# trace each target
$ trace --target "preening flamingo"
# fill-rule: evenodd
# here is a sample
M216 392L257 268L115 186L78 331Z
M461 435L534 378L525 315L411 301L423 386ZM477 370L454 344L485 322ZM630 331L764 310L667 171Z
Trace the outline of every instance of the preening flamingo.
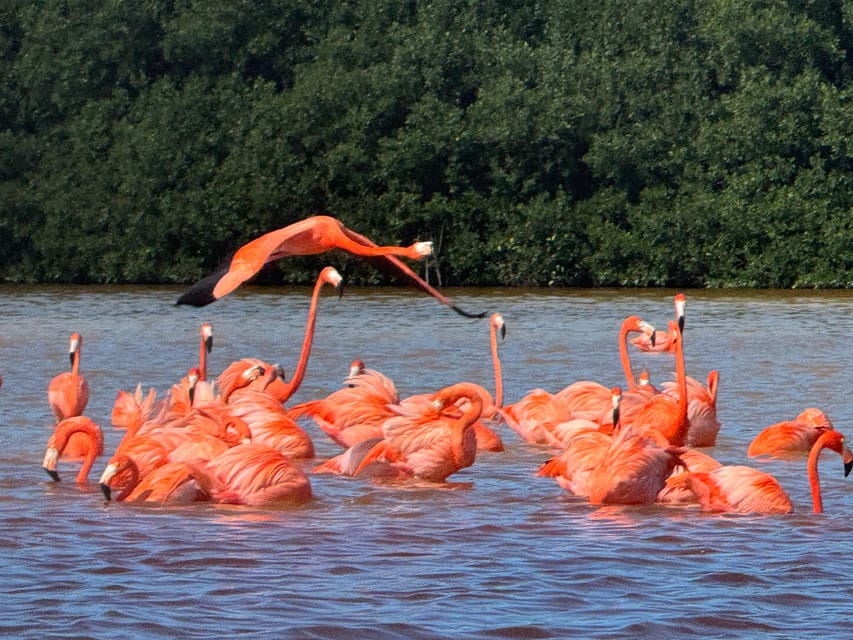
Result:
M790 498L773 476L747 466L723 466L706 473L688 473L688 486L696 495L705 510L747 513L790 513L793 509ZM811 447L807 464L807 471L812 497L813 513L823 513L823 505L818 472L818 463L821 452L825 449L835 451L842 457L844 476L848 476L853 466L853 455L846 445L845 437L838 430L827 430L822 433Z
M177 304L203 306L220 299L257 274L264 265L288 256L320 254L333 249L339 249L361 257L375 266L391 273L394 277L404 279L414 286L466 317L483 317L486 313L472 314L464 311L412 271L397 256L418 260L433 254L432 242L417 242L407 247L395 246L378 246L366 237L347 228L338 219L328 216L312 216L261 236L240 247L230 260L213 273L195 284L178 299Z
M643 351L654 352L674 352L675 348L673 340L673 334L669 331L656 331L653 336L641 335L636 337L631 340L631 344ZM677 293L674 298L675 318L679 332L683 333L685 321L686 296L682 293Z
M331 472L376 477L417 478L432 482L444 482L448 476L473 464L476 456L477 443L473 425L479 419L482 408L482 399L476 385L464 382L439 389L430 406L421 413L397 416L386 421L383 426L384 437L377 441L363 441L373 444L369 447L361 443L357 444L359 456L354 455L354 447L314 469L315 473ZM462 398L468 399L468 407L461 415L456 403Z
M104 447L104 440L101 428L89 418L84 416L72 416L61 421L56 427L48 442L42 465L45 470L55 482L61 480L57 471L57 461L67 447L71 437L76 436L85 444L84 461L76 477L76 483L82 483L86 481L90 470L98 456L102 455Z
M614 435L610 436L594 429L582 431L569 441L565 450L541 466L537 475L555 478L559 485L574 493L588 498L591 504L648 504L654 502L675 467L683 464L679 457L680 450L670 446L654 433L647 435L635 432L631 427L622 425L619 418L620 389L614 388L611 392L614 416Z
M205 471L212 479L211 484L206 488L214 501L222 503L261 506L280 504L299 504L309 501L312 497L310 482L305 473L286 456L269 446L252 442L238 445L229 449L203 465ZM203 482L203 478L197 478Z
M812 407L806 409L792 420L778 422L763 429L751 442L747 452L749 457L763 456L778 457L790 457L809 452L822 433L834 429L834 425L824 412L819 409Z
M318 400L312 400L295 405L288 410L288 415L292 418L309 417L335 442L343 447L348 448L364 440L382 436L382 422L395 415L389 405L396 404L400 401L396 387L391 379L378 371L367 368L362 360L356 360L351 363L349 374L345 380L345 386Z
M134 460L129 456L122 454L116 454L110 460L99 480L101 490L107 500L113 499L112 491L118 488L119 492L114 498L117 502L140 503L157 503L163 505L187 504L210 499L195 475L200 475L196 466L181 462L168 462L155 468L145 475L141 474Z
M71 371L62 372L53 378L48 384L48 401L58 423L66 418L82 415L88 402L89 396L89 386L85 378L80 372L80 363L82 344L82 336L77 332L73 332L69 339L69 355L71 366ZM81 455L86 445L81 439L80 445L76 441L78 437L76 436L67 448L66 455L74 456Z

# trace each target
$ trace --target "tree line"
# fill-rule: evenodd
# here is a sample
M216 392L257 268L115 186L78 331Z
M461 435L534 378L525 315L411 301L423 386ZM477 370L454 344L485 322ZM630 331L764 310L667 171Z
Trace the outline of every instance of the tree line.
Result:
M434 240L441 283L447 285L746 287L847 287L853 283L853 98L853 3L836 0L560 0L475 2L470 0L323 2L243 0L215 3L194 0L5 0L0 11L0 279L11 282L186 283L205 275L242 242L315 213L330 214L382 245ZM306 258L282 264L269 279L309 283L324 259ZM382 283L382 274L341 259L348 282Z

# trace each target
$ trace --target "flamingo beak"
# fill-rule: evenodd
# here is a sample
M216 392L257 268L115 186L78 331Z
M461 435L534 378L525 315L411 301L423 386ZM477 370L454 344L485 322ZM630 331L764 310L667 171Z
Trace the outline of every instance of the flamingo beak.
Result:
M506 335L506 325L504 324L505 325L501 325L500 331L502 340L505 339Z
M54 446L49 446L46 451L43 461L43 468L54 481L60 481L60 477L56 469L59 454L57 450Z
M209 336L205 338L204 342L204 346L205 350L207 353L211 353L213 346L213 336Z
M844 464L844 476L847 477L853 469L853 454L850 450L845 448L845 452L843 456Z
M656 331L652 331L650 334L650 343L653 348L655 345L655 341Z
M49 469L45 467L45 470L48 474L54 481L58 482L60 481L60 477L57 471L53 469Z
M104 483L100 483L100 488L107 501L111 501L111 489L108 484Z

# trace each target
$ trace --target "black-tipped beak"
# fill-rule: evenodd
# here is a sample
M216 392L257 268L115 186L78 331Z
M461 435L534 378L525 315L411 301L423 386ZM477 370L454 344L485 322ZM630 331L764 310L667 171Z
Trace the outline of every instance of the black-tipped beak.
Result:
M505 339L506 335L506 324L502 325L500 331L502 340Z
M109 486L105 483L100 483L100 488L107 501L111 501L111 490Z
M342 282L338 284L336 288L337 296L340 300L343 294L343 282Z
M54 481L58 482L60 481L60 477L57 471L52 469L49 469L45 467L45 470L48 474Z
M849 460L851 461L845 461L844 464L844 476L847 477L853 469L853 460Z
M656 331L652 331L650 335L650 343L653 348L655 345L655 341Z
M69 360L72 367L73 367L74 363L74 356L75 356L74 352L69 352Z
M678 327L680 333L683 333L685 324L685 317L684 315L680 315L677 320Z
M213 338L214 337L210 336L206 338L205 337L204 346L204 347L207 353L211 353L213 346Z

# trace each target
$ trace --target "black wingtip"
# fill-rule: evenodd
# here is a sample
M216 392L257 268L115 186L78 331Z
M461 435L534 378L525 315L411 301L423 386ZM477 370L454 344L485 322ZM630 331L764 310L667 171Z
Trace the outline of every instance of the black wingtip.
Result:
M221 273L217 272L206 277L196 283L181 295L174 305L189 305L197 307L205 306L217 300L213 293L214 288L221 277Z
M461 315L465 317L472 318L484 318L489 312L473 313L467 312L463 310L454 304L450 304L451 308L456 312Z

